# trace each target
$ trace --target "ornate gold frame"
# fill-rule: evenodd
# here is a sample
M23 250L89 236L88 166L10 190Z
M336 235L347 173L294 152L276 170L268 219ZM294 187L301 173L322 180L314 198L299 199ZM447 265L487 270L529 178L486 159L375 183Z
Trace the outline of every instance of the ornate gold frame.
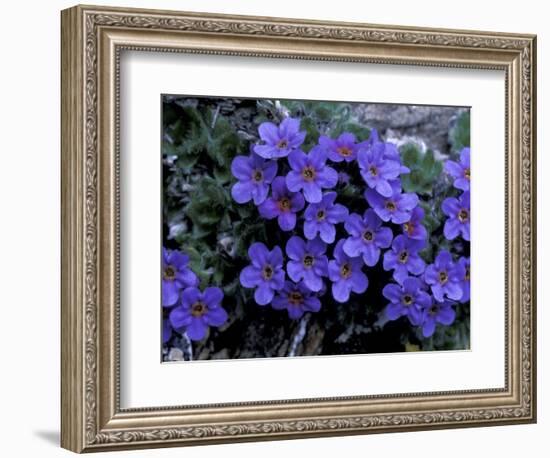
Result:
M76 452L382 432L534 422L536 417L535 323L536 267L536 205L535 120L536 36L525 35L268 18L79 6L62 11L62 408L61 445ZM506 75L506 242L506 385L505 389L300 400L295 401L123 410L119 407L118 340L118 67L120 52L125 49L239 55L504 70Z

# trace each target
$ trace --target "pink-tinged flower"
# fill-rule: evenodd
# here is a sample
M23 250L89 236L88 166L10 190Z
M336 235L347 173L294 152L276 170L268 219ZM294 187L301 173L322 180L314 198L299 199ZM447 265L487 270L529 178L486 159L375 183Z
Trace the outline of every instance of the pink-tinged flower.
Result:
M393 193L391 182L399 177L403 173L410 173L409 169L403 166L397 161L385 158L385 144L380 142L369 148L362 148L358 153L358 161L360 168L361 175L369 187L373 189L382 196L386 197L390 197Z
M191 286L198 286L199 280L196 274L188 267L189 257L177 250L169 250L163 247L162 266L162 305L165 307L170 307L176 304L179 299L180 292L183 288Z
M360 257L351 258L343 251L344 240L339 240L334 250L334 260L329 261L328 270L329 277L332 283L332 294L335 300L341 303L347 302L352 291L356 293L361 294L365 292L368 286L368 278L362 271L363 262Z
M216 327L222 326L228 318L227 312L221 306L221 302L223 298L223 293L221 289L217 287L208 287L202 293L197 287L189 287L184 290L181 296L180 304L171 311L169 318L173 328L181 332L185 332L189 338L194 341L203 340L210 325Z
M424 274L424 280L431 288L432 293L436 300L440 302L444 301L446 297L453 300L459 300L463 297L462 283L465 276L465 271L463 266L457 263L454 263L451 254L445 250L441 250L437 256L434 263L426 267Z
M306 131L300 131L300 120L293 118L285 118L279 126L269 122L264 122L259 127L259 135L264 144L254 146L254 152L263 158L268 159L286 157L292 151L300 147L305 139Z
M286 183L289 190L295 192L302 190L306 201L310 203L319 203L322 199L322 189L334 188L338 181L338 175L336 171L330 167L326 165L326 154L322 147L316 146L307 154L299 150L296 150L289 154L288 160L292 170L286 175Z
M295 282L299 282L302 280L307 288L314 292L318 292L322 289L323 285L322 277L328 276L328 260L325 254L326 246L321 240L315 239L307 242L297 236L293 236L288 241L286 247L286 253L290 259L287 264L287 272L290 278Z
M272 196L264 201L258 208L260 215L267 219L277 218L279 226L283 231L291 231L296 225L296 213L304 208L305 205L304 198L301 193L289 191L284 177L276 177L272 183Z
M238 156L234 158L231 165L231 169L233 176L240 180L232 186L231 193L234 200L241 204L253 200L255 205L259 205L264 202L267 197L269 189L269 185L275 177L277 172L277 165L276 161L267 161L252 153L250 156Z
M445 223L444 228L444 235L448 240L452 240L461 235L464 240L470 241L470 191L465 191L458 199L453 197L444 199L441 207L443 212L448 218Z
M365 198L380 218L385 222L391 221L396 224L403 224L410 221L413 209L418 206L419 198L415 193L402 193L399 181L394 181L392 184L392 193L388 198L381 195L373 189L367 189L365 192Z
M384 254L383 266L385 270L394 270L393 276L400 284L410 274L415 275L419 275L423 273L425 269L425 263L419 255L419 251L423 249L425 245L424 241L415 240L399 234L393 241L391 249Z
M305 285L303 282L297 284L286 280L283 290L279 292L272 302L272 307L277 310L287 309L289 319L297 320L301 318L305 312L318 312L321 307L321 303L318 297L313 294Z
M426 229L422 223L425 215L424 211L422 207L418 206L411 211L411 217L409 221L403 224L403 234L412 239L417 240L427 240L428 236Z
M411 324L415 326L419 325L422 321L422 313L423 309L430 306L432 302L431 296L422 290L422 282L417 278L413 277L409 277L404 279L401 285L393 284L389 284L384 287L382 293L390 302L384 311L389 320L396 320L402 316L407 316Z
M337 139L333 139L324 135L319 137L319 145L324 148L327 153L329 159L334 162L341 162L343 161L350 162L356 159L358 149L360 148L361 144L356 142L356 138L354 134L347 132L343 132Z
M434 302L431 306L424 308L421 319L423 336L426 338L430 337L434 334L437 324L445 325L446 326L450 325L454 322L456 315L451 303L448 300L443 302Z
M454 178L454 187L461 190L466 191L470 191L470 148L466 147L461 150L460 155L460 162L455 162L450 160L446 161L445 166L445 171Z
M364 263L368 266L373 266L377 263L380 256L380 249L390 247L394 235L389 227L382 227L382 221L372 209L368 209L364 214L363 218L354 213L349 216L345 223L345 229L351 235L345 241L343 245L343 249L346 254L351 257L355 257L362 256Z
M272 301L275 292L283 288L284 284L285 274L283 268L283 254L281 248L276 246L270 251L262 242L256 242L251 245L248 251L248 255L252 263L243 269L240 275L240 281L241 285L247 288L256 288L254 297L257 305L267 305Z
M321 202L316 204L309 204L304 213L305 218L304 227L304 234L307 239L312 240L319 234L321 239L327 244L334 243L336 231L335 225L344 221L348 215L348 209L342 205L334 203L337 195L336 192L329 192L324 194Z

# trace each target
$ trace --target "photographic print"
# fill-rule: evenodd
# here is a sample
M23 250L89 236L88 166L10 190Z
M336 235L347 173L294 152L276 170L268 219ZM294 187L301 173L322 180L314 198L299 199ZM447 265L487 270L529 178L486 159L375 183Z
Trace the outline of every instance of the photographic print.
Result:
M429 106L347 102L162 95L162 204L161 289L162 361L178 361L358 354L470 349L470 112L468 107Z

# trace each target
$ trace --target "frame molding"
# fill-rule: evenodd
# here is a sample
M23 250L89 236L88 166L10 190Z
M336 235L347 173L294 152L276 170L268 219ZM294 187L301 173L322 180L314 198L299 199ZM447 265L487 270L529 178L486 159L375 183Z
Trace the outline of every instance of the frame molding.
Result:
M536 149L536 36L359 24L101 7L78 6L62 11L62 185L62 251L61 446L76 452L351 434L536 422ZM506 385L504 389L284 401L122 410L119 404L118 329L119 123L119 56L124 49L158 52L178 52L470 68L503 70L506 74L506 287Z

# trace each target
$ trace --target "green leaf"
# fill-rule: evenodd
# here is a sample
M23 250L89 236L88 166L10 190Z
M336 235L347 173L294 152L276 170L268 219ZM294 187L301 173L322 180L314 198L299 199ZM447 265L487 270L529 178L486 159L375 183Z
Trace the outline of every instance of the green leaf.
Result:
M460 151L462 148L470 146L470 112L468 111L461 114L458 119L455 126L451 130L449 135L452 148L454 152Z

